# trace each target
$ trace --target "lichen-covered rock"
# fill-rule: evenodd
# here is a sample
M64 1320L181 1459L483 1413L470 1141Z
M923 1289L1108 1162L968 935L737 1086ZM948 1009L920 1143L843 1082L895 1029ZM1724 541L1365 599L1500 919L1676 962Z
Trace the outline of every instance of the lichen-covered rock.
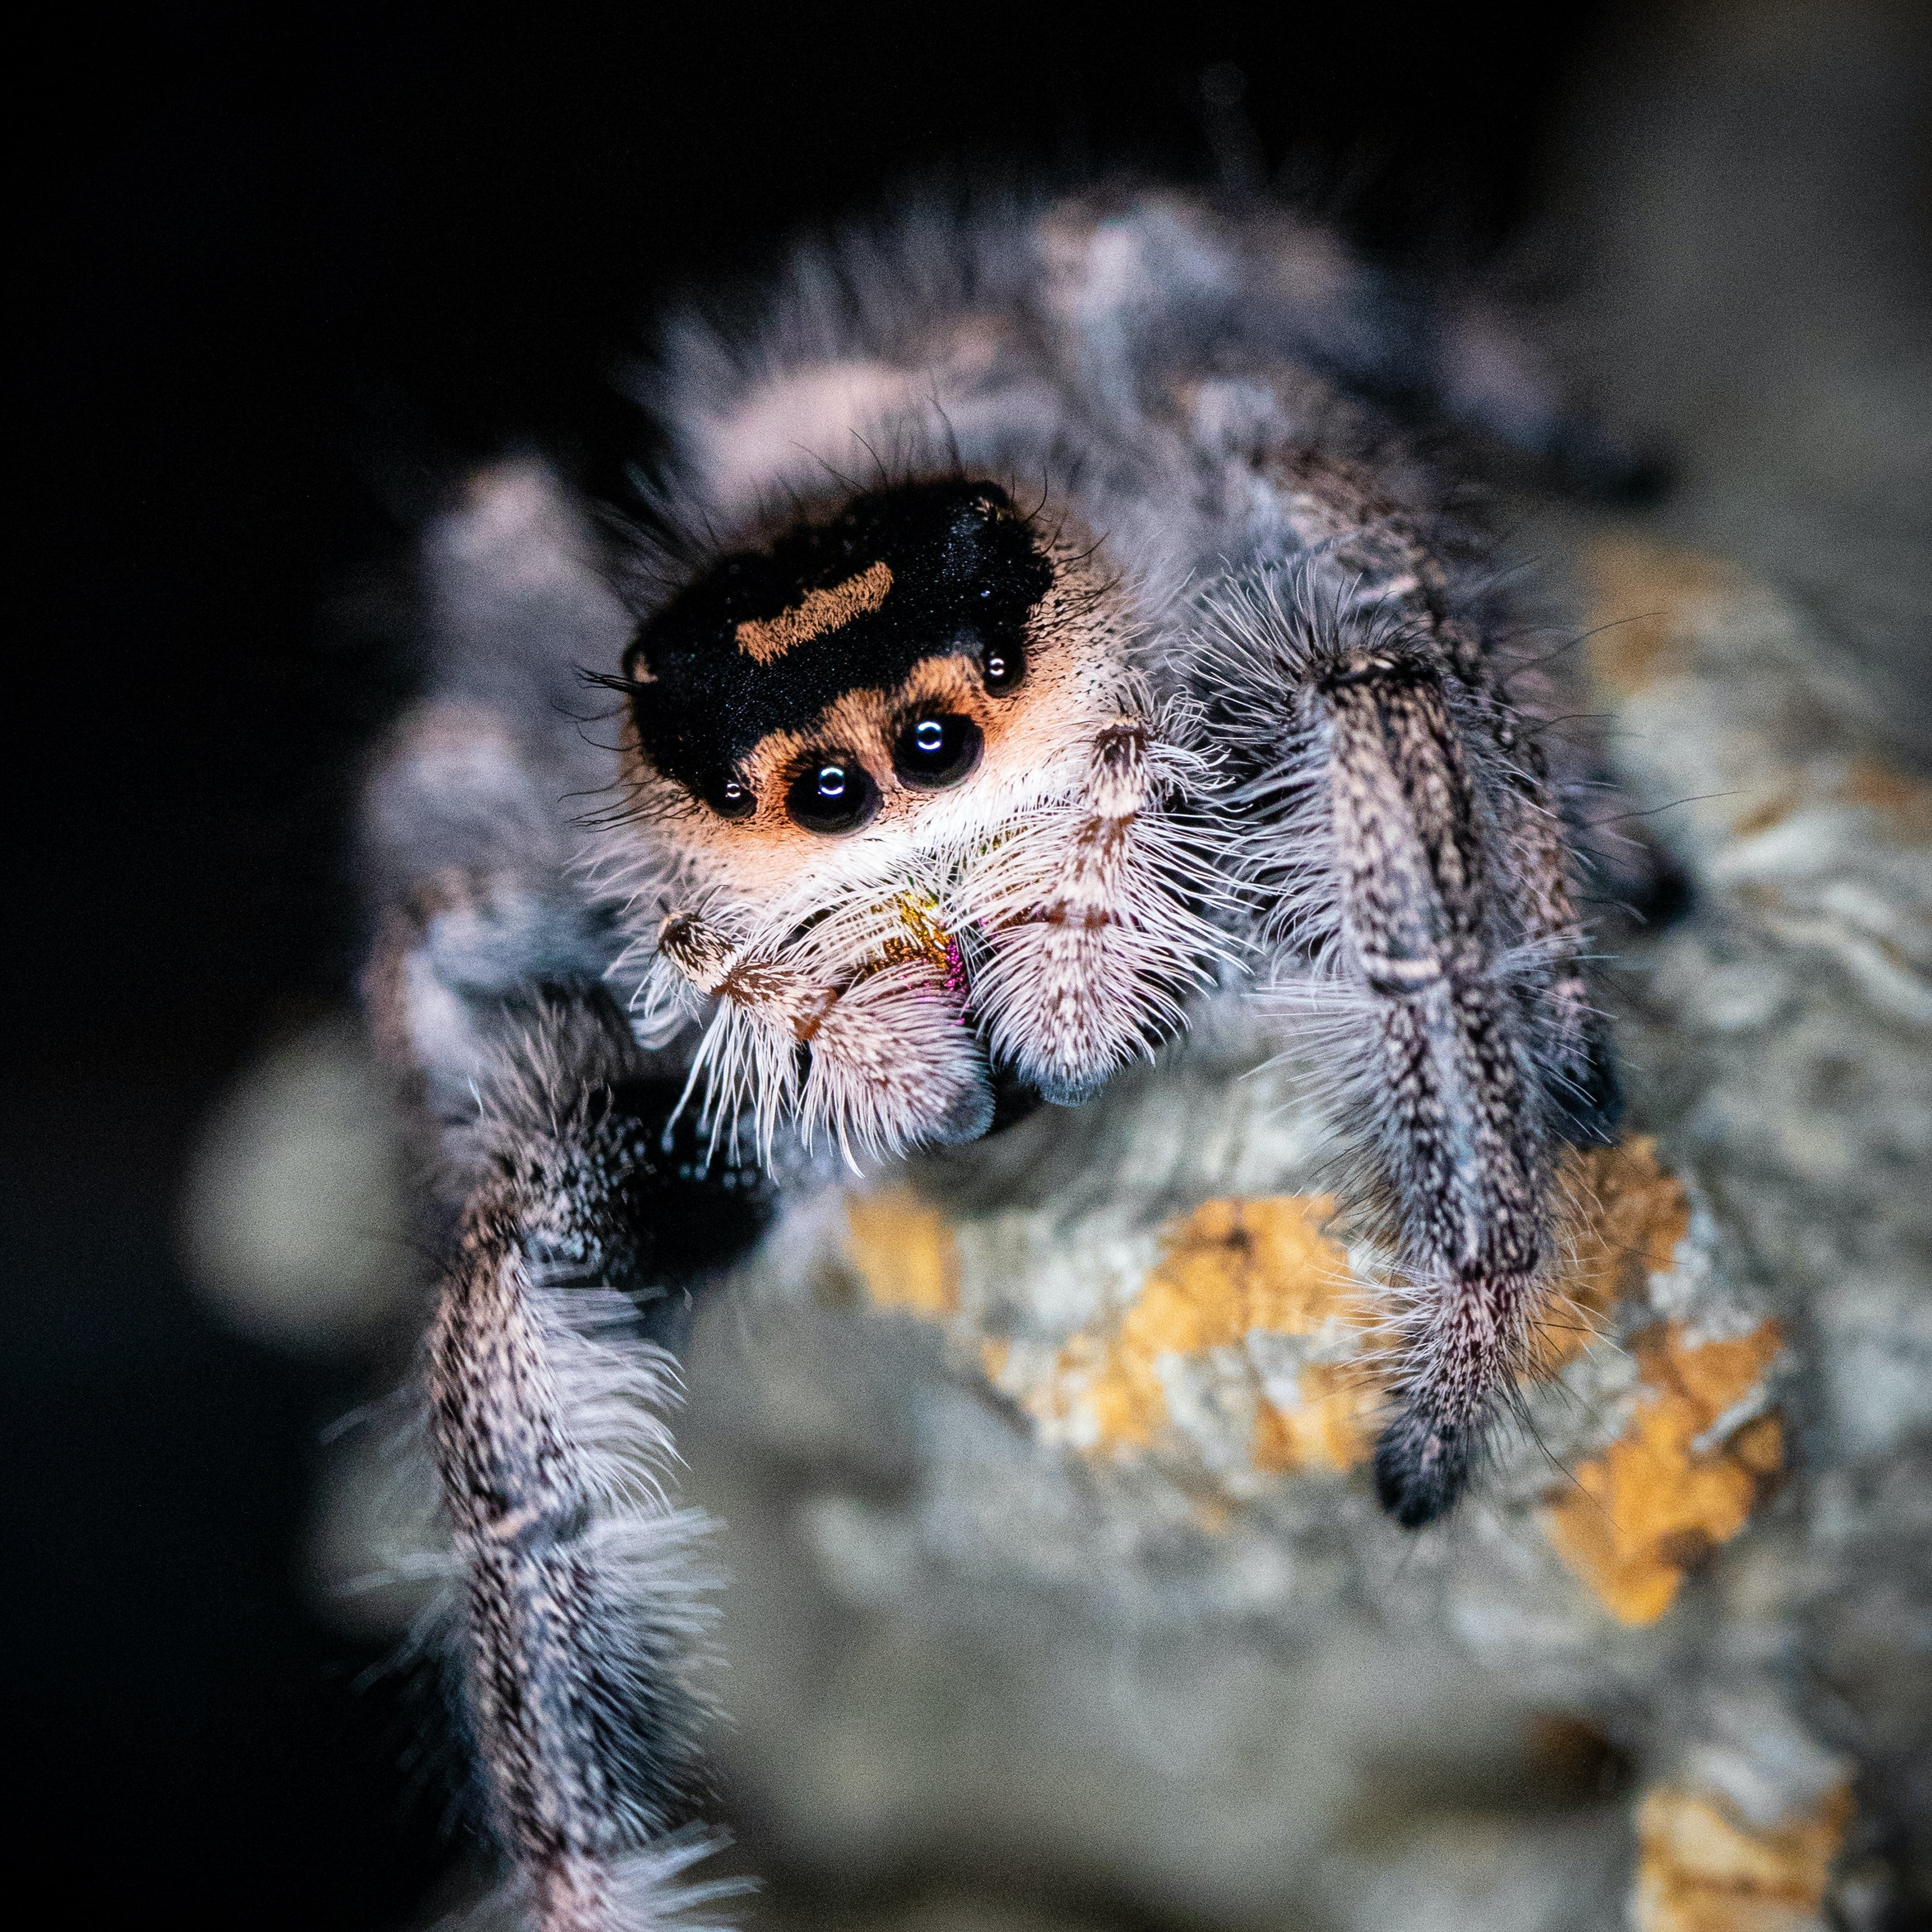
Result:
M1387 1342L1376 1252L1336 1211L1306 1067L1236 1002L1087 1108L1046 1110L996 1138L802 1204L699 1322L686 1444L696 1496L727 1519L724 1768L760 1865L818 1886L946 1882L978 1897L1088 1894L1138 1918L1413 1932L1432 1926L1738 1932L1898 1923L1932 1856L1932 818L1924 784L1886 763L1791 604L1735 567L1629 531L1584 532L1575 548L1593 608L1587 667L1628 801L1689 881L1684 916L1626 946L1612 975L1634 1118L1622 1144L1572 1159L1563 1276L1539 1336L1543 1372L1466 1507L1416 1537L1379 1514L1366 1471ZM365 1625L398 1624L437 1574L425 1498L376 1426L352 1438L323 1520L322 1563Z

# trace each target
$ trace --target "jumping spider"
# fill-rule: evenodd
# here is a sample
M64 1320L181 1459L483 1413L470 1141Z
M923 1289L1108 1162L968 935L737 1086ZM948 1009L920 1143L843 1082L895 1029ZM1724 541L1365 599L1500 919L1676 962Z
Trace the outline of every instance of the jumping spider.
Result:
M1551 1264L1553 1174L1562 1146L1610 1132L1615 1084L1586 977L1562 793L1509 680L1516 618L1477 528L1408 434L1458 420L1551 454L1574 435L1520 356L1474 306L1430 305L1280 212L1157 194L1082 198L961 221L925 218L800 260L754 326L671 329L652 398L673 441L662 482L603 575L555 485L532 466L495 472L431 538L427 568L433 690L400 728L370 791L368 866L382 910L366 988L376 1033L418 1108L450 1253L425 1356L430 1443L463 1579L455 1637L466 1729L528 1922L550 1932L649 1922L698 1896L674 1882L708 1843L687 1825L696 1752L682 1663L703 1613L686 1550L697 1522L666 1500L666 1426L692 1289L760 1240L778 1196L829 1184L840 1166L979 1138L1041 1102L1073 1106L1214 1002L1259 1002L1285 1031L1313 1010L1359 1170L1354 1192L1388 1231L1405 1343L1373 1476L1386 1510L1412 1527L1448 1510L1518 1372ZM616 699L611 733L582 728L581 670Z

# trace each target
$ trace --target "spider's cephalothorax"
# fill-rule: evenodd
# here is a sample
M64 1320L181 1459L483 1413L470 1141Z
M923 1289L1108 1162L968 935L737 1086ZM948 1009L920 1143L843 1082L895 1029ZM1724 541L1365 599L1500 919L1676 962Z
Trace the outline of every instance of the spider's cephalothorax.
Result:
M1203 763L1155 720L1129 657L1138 619L1127 594L1099 574L1091 544L1019 513L996 483L948 478L865 492L716 563L646 624L626 656L634 818L675 854L661 920L648 934L647 1027L682 1013L692 992L717 1002L695 1064L711 1081L714 1114L750 1107L766 1148L777 1123L795 1113L808 1141L824 1130L848 1152L976 1138L992 1120L994 1065L1056 1100L1077 1100L1174 1021L1214 937L1190 908L1190 873L1200 866L1167 802L1199 782Z
M1282 1033L1314 1016L1361 1208L1379 1216L1401 1284L1402 1354L1375 1478L1389 1512L1414 1526L1448 1510L1524 1358L1552 1251L1551 1198L1562 1143L1607 1132L1615 1094L1584 976L1561 801L1505 674L1510 614L1440 481L1367 399L1397 393L1553 448L1568 432L1509 346L1352 266L1330 241L1278 214L1157 195L1080 200L808 262L742 339L674 332L656 394L675 451L657 506L664 538L620 558L620 603L554 484L532 469L498 472L432 538L428 574L435 688L401 730L370 794L371 871L386 906L368 983L378 1033L418 1107L458 1232L428 1363L434 1442L466 1586L458 1628L492 1823L546 1932L628 1924L668 1909L666 1883L702 1846L676 1828L690 1806L688 1520L664 1502L662 1408L688 1291L760 1237L770 1182L824 1186L814 1144L857 1162L984 1135L1002 1094L1072 1104L1216 1002L1245 1002ZM569 721L582 673L622 694L615 742ZM612 1328L614 1286L641 1310L648 1342ZM827 485L856 463L888 472L869 485Z

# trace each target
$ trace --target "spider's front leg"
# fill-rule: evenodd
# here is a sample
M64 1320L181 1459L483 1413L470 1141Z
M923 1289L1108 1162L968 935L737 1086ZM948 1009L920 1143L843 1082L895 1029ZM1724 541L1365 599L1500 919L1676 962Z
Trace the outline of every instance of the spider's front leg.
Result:
M1480 832L1466 763L1441 680L1424 663L1364 652L1348 656L1318 677L1316 698L1326 716L1343 956L1369 997L1380 1150L1424 1298L1402 1386L1402 1409L1377 1445L1376 1479L1385 1506L1406 1524L1432 1520L1456 1499L1489 1407L1518 1368L1549 1250L1550 1150L1511 992L1496 972L1493 868Z
M430 1444L462 1577L458 1643L464 1714L481 1772L490 1822L536 1932L611 1932L652 1924L693 1896L670 1882L710 1842L682 1831L699 1784L690 1653L706 1616L692 1550L704 1520L669 1498L673 1447L664 1418L679 1387L675 1360L646 1331L672 1334L685 1289L749 1246L765 1219L758 1178L671 1146L666 1130L681 1084L648 1076L620 1015L597 987L527 988L478 1018L494 1040L474 1076L475 1118L460 1124L469 1186L424 1354ZM423 984L436 952L427 934L413 953L417 969L372 972L372 992ZM450 1030L410 1031L408 1010L382 1015L384 1038L410 1038L420 1054L446 1050Z
M1493 732L1509 761L1503 812L1510 872L1522 900L1525 938L1541 969L1528 985L1532 1036L1537 1039L1562 1139L1579 1146L1606 1144L1613 1139L1623 1099L1605 1027L1582 967L1585 937L1570 878L1570 856L1561 815L1552 796L1548 763L1536 741L1525 738L1505 712L1492 719Z
M1601 1135L1612 1099L1589 1070L1606 1064L1576 963L1579 946L1555 814L1533 766L1512 753L1513 725L1496 703L1462 684L1429 627L1317 623L1307 607L1264 595L1237 614L1236 664L1255 719L1274 718L1275 764L1245 794L1259 818L1243 835L1254 871L1279 893L1273 928L1338 987L1354 1054L1348 1082L1414 1298L1406 1320L1396 1413L1378 1442L1375 1465L1380 1497L1397 1520L1414 1527L1444 1514L1466 1485L1486 1423L1527 1361L1552 1247L1551 1197L1559 1141Z

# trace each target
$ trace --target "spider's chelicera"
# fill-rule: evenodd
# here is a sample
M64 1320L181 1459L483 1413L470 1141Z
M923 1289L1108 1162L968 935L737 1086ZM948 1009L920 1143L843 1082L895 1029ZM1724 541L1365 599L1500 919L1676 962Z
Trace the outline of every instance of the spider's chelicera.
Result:
M658 398L680 454L665 482L668 530L620 571L627 620L584 562L580 538L551 485L532 471L506 472L431 544L432 608L442 626L440 686L404 729L372 795L373 860L389 907L368 982L379 1034L422 1106L460 1225L428 1354L430 1438L464 1570L460 1618L470 1733L481 1754L494 1826L547 1932L647 1922L703 1844L673 1828L694 1749L682 1660L698 1613L680 1552L691 1532L664 1502L662 1424L686 1291L760 1239L774 1178L826 1184L814 1148L857 1163L973 1141L1005 1118L1016 1094L1070 1106L1227 1001L1253 1005L1282 1037L1313 1012L1355 1156L1356 1205L1380 1220L1405 1304L1391 1316L1404 1338L1374 1480L1402 1522L1439 1516L1465 1486L1483 1430L1522 1367L1552 1252L1555 1167L1564 1142L1610 1130L1615 1096L1582 964L1562 799L1504 680L1510 613L1437 475L1363 398L1384 392L1392 319L1444 415L1475 413L1453 371L1489 370L1498 428L1562 446L1565 426L1533 391L1495 394L1499 347L1459 353L1449 316L1418 333L1414 308L1327 242L1267 211L1216 214L1177 196L1062 204L1025 221L908 231L841 272L860 284L848 308L824 292L838 278L808 273L748 344L686 334ZM556 735L555 695L574 663L622 694L617 742ZM886 473L862 487L829 481L856 459Z

